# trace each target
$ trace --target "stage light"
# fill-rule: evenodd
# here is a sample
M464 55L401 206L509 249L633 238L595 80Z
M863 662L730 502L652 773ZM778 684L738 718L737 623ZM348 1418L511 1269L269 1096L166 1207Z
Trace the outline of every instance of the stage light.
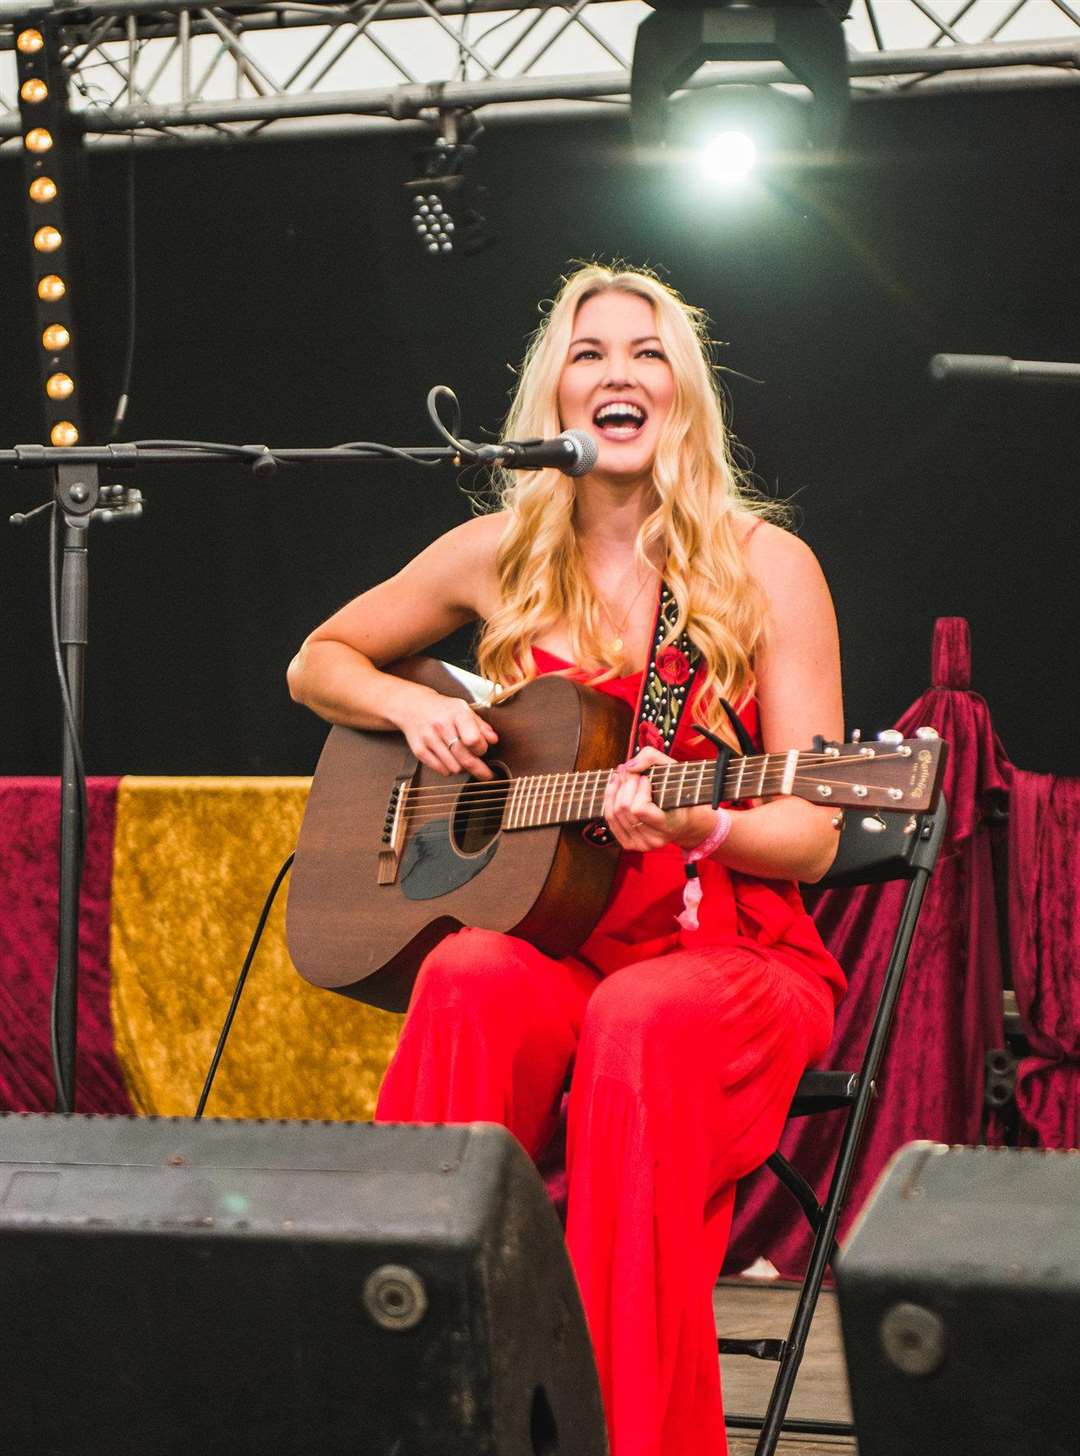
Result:
M702 174L709 182L730 183L743 181L753 169L757 160L757 148L752 137L740 131L724 131L710 138L701 149L699 164Z
M20 90L20 96L23 101L33 104L43 102L48 96L48 88L45 82L36 77L31 77L22 83Z
M70 398L75 388L74 380L68 374L61 372L53 373L47 380L45 387L48 398L55 400L62 400Z
M23 54L33 54L39 52L44 47L44 37L40 31L32 27L19 33L16 42L17 49Z
M55 302L63 298L66 292L66 285L63 279L57 275L51 274L38 279L37 292L39 299L50 302Z
M43 204L51 202L56 198L58 189L53 179L47 176L38 176L31 182L28 190L31 200L37 203Z
M404 185L410 209L412 228L424 251L433 256L448 256L456 252L470 255L480 252L495 241L486 220L487 192L474 180L477 148L462 139L466 136L478 136L481 129L470 113L453 112L440 117L440 135L435 144L418 152L415 157L416 176Z
M58 352L67 347L70 342L70 333L63 324L55 323L47 326L42 333L42 344L45 349L52 352Z
M50 432L50 441L54 446L65 447L71 447L78 443L79 435L78 431L74 424L65 420L55 423Z
M708 62L782 61L793 79L811 91L814 103L807 109L805 146L825 152L839 145L850 104L846 47L841 24L850 9L851 0L696 0L650 0L655 10L638 26L631 75L631 119L635 141L644 156L651 157L671 145L669 100ZM768 94L768 85L752 88Z
M62 245L63 239L59 230L49 224L36 230L33 239L33 246L40 252L54 252Z
M40 154L49 151L53 145L53 139L51 134L46 128L36 127L27 132L24 139L24 143L27 150Z

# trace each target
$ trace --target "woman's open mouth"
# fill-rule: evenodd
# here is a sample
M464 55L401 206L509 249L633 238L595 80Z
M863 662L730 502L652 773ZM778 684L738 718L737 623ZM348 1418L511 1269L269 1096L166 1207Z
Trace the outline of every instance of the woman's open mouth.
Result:
M628 401L610 401L599 407L593 417L593 424L603 437L610 440L627 441L636 437L644 428L647 421L647 414L638 404Z

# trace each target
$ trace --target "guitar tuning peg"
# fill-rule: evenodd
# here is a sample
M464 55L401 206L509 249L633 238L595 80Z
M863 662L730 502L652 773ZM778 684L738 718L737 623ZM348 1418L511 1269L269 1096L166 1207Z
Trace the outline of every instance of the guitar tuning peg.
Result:
M923 726L915 729L915 737L926 740L936 740L939 736L937 730L930 726Z
M864 831L876 834L884 831L887 827L886 821L878 815L864 817L861 821L861 827Z
M886 729L878 733L877 737L879 742L894 745L903 742L903 735L899 730L893 729Z
M853 743L860 743L862 736L861 729L857 728L852 730L850 737L850 741Z

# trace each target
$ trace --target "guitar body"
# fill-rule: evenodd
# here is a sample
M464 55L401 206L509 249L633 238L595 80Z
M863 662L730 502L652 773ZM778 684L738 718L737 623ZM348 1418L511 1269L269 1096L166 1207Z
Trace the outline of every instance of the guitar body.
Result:
M389 1010L404 1011L421 960L445 936L464 926L517 934L554 957L569 953L586 939L608 900L618 855L618 846L591 843L577 824L505 832L483 814L483 783L464 774L447 779L414 761L401 734L337 727L332 729L319 760L300 833L289 889L286 927L290 956L307 981ZM563 678L548 676L535 680L502 705L475 710L493 724L499 736L485 760L511 777L605 770L625 756L631 723L630 709L619 700ZM409 836L393 883L378 883L388 804L396 781L405 773L417 800L434 806L422 827ZM391 670L450 696L469 696L441 665L429 659L408 659Z

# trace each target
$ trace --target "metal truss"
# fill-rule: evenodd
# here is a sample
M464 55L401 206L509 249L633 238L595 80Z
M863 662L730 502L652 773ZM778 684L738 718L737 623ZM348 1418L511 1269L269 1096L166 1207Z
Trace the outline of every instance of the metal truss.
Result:
M248 136L318 119L341 130L378 119L404 121L462 109L523 107L554 114L575 102L599 110L626 107L635 29L650 8L639 0L356 0L347 4L278 0L255 6L228 0L206 7L184 7L171 0L96 0L79 6L0 0L0 143L20 135L13 50L15 34L33 10L71 19L62 28L63 58L70 84L72 118L90 140L119 133L192 140L217 135ZM855 0L846 26L853 94L858 98L902 97L951 90L1076 84L1080 57L1080 0ZM782 64L718 62L702 69L692 85L792 83Z

